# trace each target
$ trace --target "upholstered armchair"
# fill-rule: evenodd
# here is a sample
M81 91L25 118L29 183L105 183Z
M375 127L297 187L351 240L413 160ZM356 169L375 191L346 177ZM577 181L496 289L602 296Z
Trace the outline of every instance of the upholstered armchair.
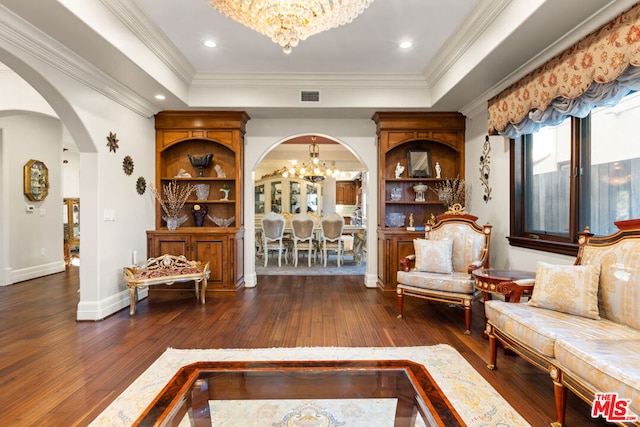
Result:
M471 273L475 268L489 268L490 235L492 227L488 225L480 226L475 222L477 217L470 215L457 215L446 214L438 216L439 222L432 226L427 224L425 235L426 239L414 239L415 254L401 259L403 270L397 272L397 287L399 318L403 318L403 303L405 295L443 303L459 305L464 308L466 329L465 334L470 334L472 302L481 294L475 288Z

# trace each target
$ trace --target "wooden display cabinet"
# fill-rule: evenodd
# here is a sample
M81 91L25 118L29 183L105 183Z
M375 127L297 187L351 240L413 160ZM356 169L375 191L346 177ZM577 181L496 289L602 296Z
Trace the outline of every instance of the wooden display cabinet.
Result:
M164 111L156 114L156 186L161 193L162 187L175 180L179 185L190 184L205 184L210 187L207 198L198 199L195 190L182 208L181 216L186 214L187 220L174 231L168 230L160 205L156 202L156 229L147 231L147 257L157 257L164 254L185 255L188 259L209 262L211 271L207 292L234 291L244 285L244 255L243 194L242 167L244 159L244 142L245 126L250 117L244 112L179 111ZM199 177L199 169L191 164L189 156L199 157L213 153L211 165L203 169L203 174ZM160 293L192 291L192 286L176 284L170 287L155 287L149 292ZM197 226L192 210L195 204L206 207L207 215L202 226ZM234 216L235 221L227 226L218 226L210 218L227 219ZM224 200L223 188L228 188L228 199ZM215 167L226 175L220 177ZM180 171L190 174L187 178Z
M413 238L424 238L424 231L407 231L410 215L413 214L414 226L420 227L429 221L432 215L436 217L445 212L446 208L432 190L438 184L448 179L464 179L464 156L465 116L455 112L418 112L414 113L392 112L378 112L373 117L377 127L378 144L379 186L378 225L377 231L378 245L378 285L383 291L396 292L396 273L401 267L399 261L404 257L414 252ZM407 158L409 150L425 150L429 151L431 177L413 178L409 176ZM404 226L400 227L387 226L386 218L389 213L405 214ZM428 185L424 201L416 201L416 193L412 188L419 183ZM399 179L394 175L398 163L405 168ZM441 178L436 178L435 165L436 161L441 165Z

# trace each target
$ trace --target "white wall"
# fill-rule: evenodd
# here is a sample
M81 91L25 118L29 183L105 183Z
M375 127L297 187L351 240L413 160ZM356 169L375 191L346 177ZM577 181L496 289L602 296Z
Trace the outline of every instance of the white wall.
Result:
M62 152L62 190L63 198L80 198L80 152L73 150L68 150Z
M373 120L337 119L330 120L318 119L252 119L247 123L245 139L245 167L244 171L245 193L244 197L245 209L245 286L250 287L256 286L257 282L255 271L255 214L253 209L247 208L254 205L253 172L267 152L284 140L300 135L307 134L326 136L340 142L355 155L368 170L367 183L377 183L377 152L375 126ZM377 185L367 185L366 209L368 213L366 225L368 229L367 248L367 270L365 276L365 287L376 287L377 273L376 269L377 253L375 234L377 219Z
M9 251L5 254L4 271L2 285L18 282L62 271L65 267L63 257L61 155L62 126L60 120L37 114L17 114L0 118L0 126L3 135L2 144L3 158L2 167L6 172L2 188L7 205L3 216L10 225L7 237ZM32 159L42 161L48 169L50 187L47 197L42 201L30 201L24 193L24 165ZM27 206L33 206L33 211L27 212Z
M484 224L488 223L492 225L491 252L491 267L535 271L537 261L543 261L558 264L572 264L576 258L523 248L511 247L507 239L510 225L510 167L509 140L500 136L490 136L491 147L490 156L490 173L489 184L492 189L491 198L486 204L483 199L484 189L480 180L480 158L487 133L487 110L471 118L467 118L466 126L465 161L465 180L472 184L472 201L468 212L478 217L478 224Z
M15 75L5 70L0 73L0 86L4 89L0 104L0 116L12 117L16 109L40 113L36 121L22 119L15 130L3 123L2 136L2 186L15 186L16 171L8 169L7 165L18 165L20 192L22 188L22 167L28 158L43 160L50 168L51 193L43 204L53 204L44 217L27 217L32 223L21 223L25 216L19 212L7 214L9 207L15 205L24 212L24 200L12 201L2 192L1 230L3 275L16 270L29 272L51 262L49 255L64 267L62 249L62 125L66 126L79 151L79 193L81 201L81 233L80 300L77 313L77 320L99 320L129 305L129 298L122 275L122 268L131 264L132 252L137 251L141 261L146 253L145 230L154 228L154 201L147 195L137 195L136 179L142 175L148 183L153 182L155 174L154 121L131 111L49 65L16 50L15 46L5 43L0 38L0 60L15 70ZM30 149L30 140L55 141L54 153L49 155L43 147ZM125 154L134 158L134 172L130 177L124 174L122 163ZM106 137L112 132L117 134L120 148L114 153L107 148ZM115 221L104 220L107 212L115 213ZM45 118L42 114L56 114L60 119ZM44 128L49 122L56 123L55 130ZM36 222L50 219L46 226ZM44 245L45 260L39 255ZM56 157L49 166L48 156ZM4 86L10 87L5 98ZM24 234L35 231L34 236ZM23 81L16 75L25 76ZM8 145L12 151L6 152Z

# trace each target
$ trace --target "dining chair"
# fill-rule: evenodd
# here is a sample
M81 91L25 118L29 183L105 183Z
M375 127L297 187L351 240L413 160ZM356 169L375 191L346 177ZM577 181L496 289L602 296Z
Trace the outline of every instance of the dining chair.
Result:
M353 256L353 260L356 265L360 265L363 257L363 252L365 248L366 244L366 230L359 230L356 232L354 232L352 236L343 236L342 239L344 243L342 254L342 261L344 265L344 257L349 255Z
M298 267L298 256L299 250L308 251L308 266L311 267L311 258L313 253L315 259L316 245L314 235L315 221L310 215L303 213L295 214L291 219L293 246L294 266Z
M285 263L288 263L287 257L288 251L283 241L285 226L285 218L281 215L273 212L269 212L261 219L262 233L262 247L264 258L264 266L267 267L269 251L278 251L278 266L281 267L281 262L283 251L285 255Z
M320 239L323 257L324 266L326 267L327 263L327 251L336 251L337 266L340 267L340 263L342 255L343 243L342 236L344 225L344 218L340 215L334 212L321 218L321 239Z

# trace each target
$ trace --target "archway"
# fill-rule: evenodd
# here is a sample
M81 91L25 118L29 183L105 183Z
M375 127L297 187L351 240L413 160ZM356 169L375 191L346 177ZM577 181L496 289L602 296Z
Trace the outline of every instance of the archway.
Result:
M50 224L46 227L47 233L37 233L36 236L44 240L37 242L40 249L37 266L30 266L28 260L16 258L10 246L12 241L24 240L16 235L21 230L33 230L21 222L22 226L16 223L16 212L9 216L9 209L16 204L22 206L20 200L16 199L15 182L21 179L21 173L15 169L18 158L22 164L25 156L32 158L48 158L48 166L55 175L59 174L61 165L53 152L60 154L62 150L62 131L59 130L59 146L41 145L46 141L55 143L55 135L45 130L56 123L61 123L58 128L66 123L76 133L74 139L82 139L83 143L76 144L85 151L95 151L95 147L87 136L86 128L65 98L34 66L19 58L11 52L0 49L0 56L9 69L2 75L1 86L11 89L3 91L4 95L0 101L0 115L9 118L13 124L13 133L3 138L2 148L3 153L0 157L3 171L14 170L11 176L4 176L0 181L0 191L2 198L0 205L0 242L0 257L3 274L0 278L0 285L5 285L64 270L64 263L56 262L52 248L58 248L48 236L56 237L50 222L56 215L50 211L58 205L52 200L25 205L28 213L30 208L37 208L32 218L36 216L41 218L39 222ZM14 133L27 121L33 122L32 126L22 126L23 131L32 134L43 131L44 141L24 141L20 144L20 137ZM57 187L58 182L52 182L51 196L56 198L61 195L61 186ZM42 147L34 153L28 153L29 147ZM21 154L15 158L15 153Z
M96 88L89 83L82 72L92 68L87 64L77 68L77 62L69 61L69 67L59 67L64 61L54 62L49 55L42 56L37 40L31 40L26 33L23 38L12 40L0 38L0 60L34 91L36 95L21 99L9 84L6 96L0 100L0 108L29 110L29 104L41 105L46 114L57 117L67 129L80 154L80 184L79 191L83 207L80 213L83 229L81 241L83 260L80 270L80 299L77 312L77 320L100 320L128 305L128 294L122 285L122 267L130 264L133 252L144 253L146 240L144 232L153 222L152 201L136 192L136 177L145 178L152 183L154 167L153 120L133 108L105 95L110 93L109 81L102 82L104 87ZM121 147L129 140L126 150L135 159L136 175L127 176L122 171L122 150L116 154L102 141L112 131L117 132ZM1 239L4 243L11 228L8 219L6 215L0 217ZM8 106L2 102L10 102L13 95L13 104ZM61 249L59 258L64 266ZM7 258L2 254L3 262ZM4 245L2 251L7 253Z
M357 150L358 143L365 146L375 141L375 136L364 137L362 141L351 142L346 138L339 138L327 132L307 132L292 133L292 134L268 141L262 141L260 154L256 156L248 155L245 161L246 168L245 179L245 197L247 209L245 211L245 283L247 287L255 286L257 282L256 273L255 256L256 237L255 228L256 224L255 201L255 182L262 176L255 173L261 170L260 165L276 149L289 141L305 137L315 136L319 138L325 138L345 153L352 157L354 161L358 163L360 174L364 182L363 204L365 208L364 225L368 231L369 236L366 243L365 260L366 270L364 274L364 284L368 287L376 287L377 273L375 269L376 252L375 247L375 225L377 220L376 209L376 197L375 184L371 186L371 169L375 170L376 160L375 151L373 156L366 157L359 153L364 152L370 155L373 150ZM320 145L321 159L328 162L332 161L331 154L327 153L326 145ZM298 151L302 154L297 158L303 158L308 151L308 144L304 141ZM282 162L272 163L274 167L277 163L279 168L285 166L292 157L288 156ZM250 145L255 153L254 139L251 139ZM378 179L374 172L373 179Z

